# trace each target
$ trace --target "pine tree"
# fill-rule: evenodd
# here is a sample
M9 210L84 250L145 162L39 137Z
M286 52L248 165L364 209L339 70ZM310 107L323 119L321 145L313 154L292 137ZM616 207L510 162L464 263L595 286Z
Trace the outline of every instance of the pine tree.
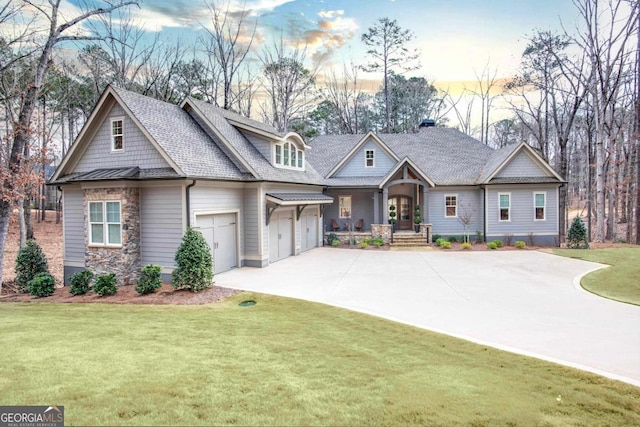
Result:
M577 216L573 220L568 232L567 241L567 247L574 249L589 249L589 244L587 236L587 230L585 225L581 217Z

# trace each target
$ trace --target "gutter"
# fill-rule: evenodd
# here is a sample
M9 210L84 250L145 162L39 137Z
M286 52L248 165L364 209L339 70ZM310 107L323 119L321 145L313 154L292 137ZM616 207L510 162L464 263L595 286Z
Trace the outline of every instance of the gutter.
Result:
M195 186L197 181L193 179L191 184L187 185L186 188L186 200L187 220L187 228L191 228L190 204L190 188L194 186Z
M484 218L483 223L483 239L486 244L487 241L487 218L488 214L486 206L486 187L484 184L481 188L483 189L483 214Z

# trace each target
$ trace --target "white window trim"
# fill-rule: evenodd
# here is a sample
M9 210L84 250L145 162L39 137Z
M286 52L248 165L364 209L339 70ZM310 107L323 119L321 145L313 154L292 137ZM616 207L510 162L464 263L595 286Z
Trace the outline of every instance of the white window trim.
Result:
M444 217L447 218L457 218L458 216L458 211L459 197L458 193L447 193L449 194L444 194ZM455 197L456 202L455 207L455 215L447 215L447 197Z
M510 192L506 193L504 192L502 193L498 193L497 201L498 207L498 222L511 222L511 204L512 199L511 194ZM500 197L503 195L507 195L509 199L508 214L508 218L510 219L505 220L501 219L500 211L502 209L500 205Z
M272 145L272 164L276 167L281 169L285 169L301 171L305 171L306 162L304 152L304 150L300 149L296 144L290 141L281 141L283 142L276 143ZM289 165L285 165L284 162L285 158L284 153L284 145L288 143L290 145L289 150ZM278 164L276 154L277 146L281 146L281 163ZM291 165L291 149L295 150L296 161L296 165ZM302 159L301 163L302 163L301 167L297 166L300 161Z
M364 167L367 168L375 168L375 149L367 149L365 150L364 161ZM367 155L368 151L372 153L372 159L371 157L372 163L372 164L370 167L367 163L368 158Z
M339 195L338 198L339 202L338 206L339 212L339 219L351 219L352 217L352 206L353 208L352 201L352 196L350 195ZM343 198L345 199L349 198L349 216L347 217L342 215L342 207L340 203Z
M89 246L96 247L105 247L118 248L122 247L122 204L120 200L90 200L87 204L87 216L88 232ZM119 227L120 243L112 244L108 242L108 235L109 224L117 224L107 222L107 215L106 206L107 202L119 204L120 218ZM90 210L91 203L100 203L102 207L102 214L103 222L91 222L91 208ZM95 242L92 241L93 236L91 229L92 224L103 224L103 243Z
M533 217L534 221L546 221L546 211L547 213L546 204L547 198L546 191L537 191L533 193ZM541 219L537 219L536 216L536 210L538 206L536 204L536 196L540 194L544 195L544 205L542 206L543 210L543 218Z
M125 146L125 136L124 138L125 123L124 116L119 117L115 117L111 118L110 123L109 136L110 138L111 152L118 153L124 152ZM122 135L122 149L115 149L115 144L113 132L113 123L118 121L122 122L121 128L122 132L121 137Z

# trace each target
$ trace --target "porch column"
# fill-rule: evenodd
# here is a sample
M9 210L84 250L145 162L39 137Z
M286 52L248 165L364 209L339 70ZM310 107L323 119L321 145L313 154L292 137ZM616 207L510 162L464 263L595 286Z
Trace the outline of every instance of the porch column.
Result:
M373 223L375 224L379 224L379 199L378 192L374 191L372 196L373 200L373 210L374 208Z
M428 223L430 223L428 205L427 200L429 191L428 186L426 183L422 185L424 186L423 187L422 209L423 222Z
M389 196L388 193L388 188L386 187L384 188L383 189L383 193L382 204L383 202L382 211L383 212L382 219L382 223L387 225L388 221L388 207L387 209Z

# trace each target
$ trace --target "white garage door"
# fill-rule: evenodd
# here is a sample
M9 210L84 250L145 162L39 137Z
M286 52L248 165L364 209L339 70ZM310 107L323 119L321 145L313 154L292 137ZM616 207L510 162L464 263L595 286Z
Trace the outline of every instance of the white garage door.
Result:
M315 209L308 212L304 212L300 219L301 233L301 250L306 251L314 248L318 246L318 214ZM309 210L314 208L305 208Z
M237 229L236 214L216 214L214 215L204 215L196 217L196 227L203 235L212 250L212 254L214 267L214 273L221 273L237 266L237 242L236 235Z
M293 254L293 235L292 231L293 223L293 211L284 211L282 212L274 213L271 218L269 225L269 262L275 262L290 256Z

